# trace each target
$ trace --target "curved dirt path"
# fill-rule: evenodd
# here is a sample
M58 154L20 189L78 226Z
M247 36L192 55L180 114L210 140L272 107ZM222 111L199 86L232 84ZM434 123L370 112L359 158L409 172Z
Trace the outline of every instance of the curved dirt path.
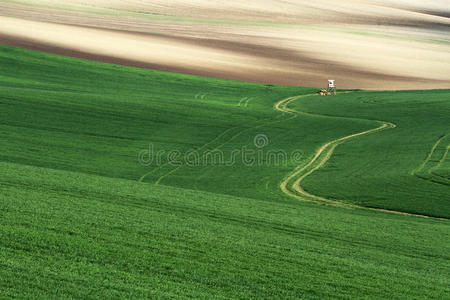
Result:
M329 142L320 147L316 152L313 158L304 166L299 166L280 183L281 190L286 194L297 199L304 201L324 203L341 207L356 208L407 215L444 220L448 220L447 218L443 218L392 210L386 209L366 207L328 199L309 193L302 188L301 184L304 179L322 167L331 157L337 146L349 140L360 136L385 130L397 127L394 123L383 121L375 121L382 124L378 127L368 130L336 139ZM315 115L309 113L298 111L287 107L290 102L306 97L317 95L315 94L307 94L284 99L278 102L274 105L274 109L283 113L296 114L302 114Z

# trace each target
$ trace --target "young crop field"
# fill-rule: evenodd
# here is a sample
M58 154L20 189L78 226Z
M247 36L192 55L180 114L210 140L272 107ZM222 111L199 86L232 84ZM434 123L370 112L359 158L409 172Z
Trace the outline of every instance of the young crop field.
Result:
M312 100L304 97L291 105L297 109L310 112L343 117L371 119L374 127L382 121L395 125L394 129L386 129L382 133L365 135L348 141L336 148L335 152L326 165L307 178L303 184L305 189L328 199L336 199L363 206L383 208L446 218L450 218L450 178L448 173L450 138L450 92L445 89L435 91L365 92L342 94L333 97L324 97Z
M450 157L450 90L389 92L349 91L334 96L320 97L313 94L317 89L257 84L176 74L100 63L0 46L0 298L218 298L388 298L445 298L450 292Z

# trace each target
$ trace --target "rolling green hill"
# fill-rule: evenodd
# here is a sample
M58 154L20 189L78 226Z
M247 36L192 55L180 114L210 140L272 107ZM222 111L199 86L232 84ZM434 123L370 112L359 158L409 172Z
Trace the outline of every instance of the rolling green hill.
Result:
M303 185L305 189L328 199L337 199L363 206L383 208L449 218L450 212L450 178L448 174L450 159L448 155L450 124L450 90L438 90L436 91L365 92L336 95L336 97L324 97L312 99L303 98L291 105L297 109L304 111L334 116L380 120L390 122L396 125L395 129L386 130L381 133L362 136L348 141L336 148L335 152L326 165L304 180Z
M376 92L356 91L332 97L304 96L286 103L281 110L274 109L275 104L288 97L312 94L316 89L253 84L152 71L99 63L0 46L0 293L3 297L66 297L89 298L122 297L181 298L300 298L347 297L442 298L450 293L450 233L448 220L403 215L359 208L350 205L366 206L446 218L450 216L448 176L449 168L448 154L449 110L448 91ZM310 167L324 163L300 183L316 203L299 200L284 193L279 185L300 167L307 166L321 147L331 141L377 128L381 123L375 120L392 122L396 127L355 137L340 143L328 157L326 149ZM336 200L337 205L328 205L318 198Z

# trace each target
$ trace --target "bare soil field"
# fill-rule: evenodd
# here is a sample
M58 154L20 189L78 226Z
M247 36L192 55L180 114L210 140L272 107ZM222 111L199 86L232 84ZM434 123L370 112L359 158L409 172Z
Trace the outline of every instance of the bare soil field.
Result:
M108 62L193 74L266 83L321 87L328 77L336 79L339 88L406 89L450 88L450 2L443 0L428 2L413 0L394 1L356 0L337 1L273 0L244 1L180 0L125 1L111 0L74 0L69 2L52 0L0 1L0 43L32 49Z

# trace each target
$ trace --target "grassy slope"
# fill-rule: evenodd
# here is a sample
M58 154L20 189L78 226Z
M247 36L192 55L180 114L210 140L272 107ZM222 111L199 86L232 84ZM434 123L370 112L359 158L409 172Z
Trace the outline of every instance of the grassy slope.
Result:
M379 134L371 134L348 142L338 147L335 153L327 165L306 179L303 186L313 193L329 198L338 199L364 206L386 208L436 216L450 217L450 177L443 175L450 157L445 152L450 142L449 138L443 138L431 159L424 168L420 168L438 139L450 133L450 112L449 91L442 91L368 92L340 95L335 98L305 98L295 104L299 109L324 114L388 121L395 123L397 127ZM431 172L442 173L442 179L433 179L431 174L427 173L431 168Z
M154 297L237 298L342 297L369 296L373 298L442 298L449 293L450 258L449 225L444 221L359 210L352 210L301 202L286 204L227 196L139 183L132 181L5 163L1 163L0 167L8 176L1 176L0 261L0 288L3 296L29 296L126 297Z
M200 147L231 128L230 134L226 133L213 143L228 150L252 143L255 134L264 132L271 140L268 149L303 150L305 162L318 146L333 138L372 128L374 122L306 116L299 117L283 116L270 109L274 102L288 96L312 91L307 89L258 85L156 72L76 60L5 47L0 47L0 161L0 289L5 296L73 296L86 297L131 296L253 297L311 297L368 295L382 297L441 297L449 293L449 226L442 221L358 210L351 210L293 201L278 192L278 183L298 162L277 166L245 168L241 163L233 167L181 168L160 183L216 192L212 193L139 183L137 179L155 168L138 165L136 156L152 142L156 148L186 150ZM236 106L242 97L255 97L247 108ZM154 182L165 171L158 169L143 181Z
M146 174L144 182L154 182L176 168L170 165L158 168L156 161L148 167L138 164L138 154L153 145L155 152L177 150L183 153L210 143L206 149L219 149L228 155L233 150L246 146L256 151L252 140L258 134L264 134L270 139L265 151L281 149L288 153L300 149L305 153L303 161L321 144L334 137L370 128L371 122L336 121L325 118L315 118L284 116L272 109L273 103L285 97L303 93L310 93L312 89L260 85L156 72L70 59L3 47L0 55L1 71L0 131L2 147L1 160L6 161L135 180ZM282 178L300 162L292 161L279 165L245 167L240 158L234 166L226 168L220 165L193 168L185 166L160 181L164 184L284 202L286 198L277 187ZM244 96L252 98L247 107L237 106Z

